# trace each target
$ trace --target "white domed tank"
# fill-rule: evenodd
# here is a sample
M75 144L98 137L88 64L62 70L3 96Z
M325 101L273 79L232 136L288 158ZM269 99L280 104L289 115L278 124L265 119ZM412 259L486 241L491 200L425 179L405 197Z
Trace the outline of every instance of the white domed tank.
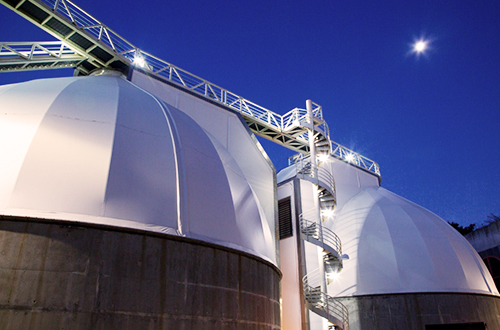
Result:
M47 324L87 328L142 328L157 323L158 328L211 328L238 327L239 323L258 322L270 329L279 325L278 283L279 277L276 262L274 218L262 207L260 198L232 155L220 142L184 113L128 81L118 74L110 72L103 75L40 80L0 87L0 224L1 250L7 266L2 268L9 274L0 303L12 311L4 320L12 326L37 324L36 329L43 329ZM265 158L255 145L249 152ZM274 180L263 183L274 192ZM13 312L20 309L28 311L24 316ZM216 306L211 301L227 301ZM268 312L257 312L257 305ZM274 171L269 164L264 172ZM35 309L44 311L32 314Z
M311 181L299 176L295 167L291 166L278 173L278 189L279 203L287 206L293 214L288 221L285 216L280 222L290 221L292 229L280 242L280 258L283 271L283 293L288 299L283 305L283 314L298 321L306 299L310 306L315 302L304 296L299 288L301 281L314 283L316 276L321 268L319 260L324 263L327 281L327 294L348 309L349 330L381 329L500 329L500 296L491 276L478 254L465 238L435 214L381 187L378 176L363 169L333 157L320 165L334 176L336 192L336 208L333 214L323 213L323 233L326 243L335 233L341 242L342 267L328 270L327 248L318 248L318 244L308 238L310 228L300 224L301 219L310 220L314 199L318 197ZM311 309L302 319L309 324L309 329L324 329L324 316Z
M497 314L500 301L498 291L490 274L478 254L466 239L441 218L426 209L379 186L378 178L372 174L339 160L332 160L327 165L335 176L338 204L334 217L324 223L341 238L343 252L349 256L349 260L344 260L343 268L338 277L328 287L329 294L345 304L349 308L351 329L386 329L390 328L413 329L449 324L457 326L486 324L488 329L500 329L500 323Z
M466 292L484 294L498 294L492 278L477 253L464 238L443 220L429 211L381 187L370 187L363 190L352 198L339 210L337 221L332 227L337 234L343 238L344 250L349 256L341 275L342 279L332 287L337 296L365 295L416 292Z

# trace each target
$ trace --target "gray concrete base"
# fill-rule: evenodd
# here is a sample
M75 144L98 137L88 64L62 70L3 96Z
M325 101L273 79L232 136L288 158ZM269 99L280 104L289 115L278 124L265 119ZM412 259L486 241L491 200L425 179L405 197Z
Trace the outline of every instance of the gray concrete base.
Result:
M473 294L435 293L414 293L407 294L380 295L338 298L349 309L349 316L350 330L425 330L425 325L440 324L480 322L485 322L488 330L500 330L500 298L496 296Z
M279 287L280 273L274 266L260 259L241 252L191 240L164 235L61 223L46 223L0 216L0 329L207 329L280 329Z

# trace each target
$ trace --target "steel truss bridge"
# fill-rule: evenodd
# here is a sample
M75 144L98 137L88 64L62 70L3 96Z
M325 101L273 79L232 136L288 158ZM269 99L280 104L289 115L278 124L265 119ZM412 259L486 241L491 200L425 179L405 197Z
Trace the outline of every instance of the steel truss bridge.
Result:
M309 153L309 141L308 128L312 127L315 132L315 144L325 152L335 157L380 177L380 170L377 163L329 139L328 126L324 120L321 106L313 104L314 123L309 122L306 110L295 108L283 115L279 115L240 96L139 49L69 0L0 0L2 4L52 35L60 41L48 42L20 42L0 43L0 72L64 68L75 68L80 75L87 75L98 69L113 69L127 73L131 68L138 69L148 74L165 79L179 88L193 92L202 97L209 99L240 113L254 133L303 154Z

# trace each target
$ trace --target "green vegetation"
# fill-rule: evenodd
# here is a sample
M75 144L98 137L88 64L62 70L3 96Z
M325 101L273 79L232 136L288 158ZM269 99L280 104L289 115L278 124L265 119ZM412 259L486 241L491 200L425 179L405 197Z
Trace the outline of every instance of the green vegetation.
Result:
M460 233L463 235L465 235L475 230L489 225L500 221L500 216L494 215L496 214L491 213L491 214L487 216L487 220L485 220L482 226L476 228L476 224L471 224L468 226L462 226L457 223L453 222L447 222Z

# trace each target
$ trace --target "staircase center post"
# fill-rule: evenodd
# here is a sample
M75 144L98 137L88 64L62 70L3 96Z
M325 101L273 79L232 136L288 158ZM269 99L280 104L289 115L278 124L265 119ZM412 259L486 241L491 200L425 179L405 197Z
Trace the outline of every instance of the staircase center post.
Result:
M309 137L310 157L311 171L314 177L317 181L317 163L314 136L314 120L312 108L312 101L307 99L306 104L306 108L310 125L309 130ZM325 274L323 254L323 247L317 247L318 260L319 264L319 272L321 292L325 294L327 293L326 279ZM314 208L316 213L315 215L319 231L321 236L320 240L323 242L322 232L321 228L322 225L318 191L318 186L313 183L313 194ZM322 293L321 298L325 297Z
M313 173L313 177L317 179L317 167L316 153L314 137L314 119L312 107L312 102L309 98L306 102L306 109L310 126L309 128L308 126L309 132L308 131L309 138L310 160L312 175Z

